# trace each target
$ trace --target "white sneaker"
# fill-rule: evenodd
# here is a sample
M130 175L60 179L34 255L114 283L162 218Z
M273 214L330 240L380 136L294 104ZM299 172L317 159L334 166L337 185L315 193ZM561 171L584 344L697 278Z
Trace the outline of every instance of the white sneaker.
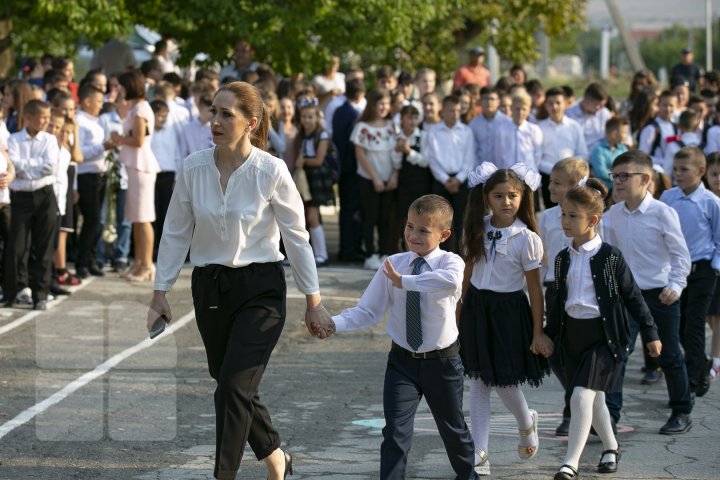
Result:
M16 297L16 301L21 304L31 304L33 303L32 298L32 292L30 288L29 287L25 287L18 293Z
M364 269L371 270L377 270L382 266L382 262L381 262L379 257L378 254L372 254L370 257L366 258L366 259L364 263Z
M56 299L56 298L53 294L49 293L48 292L47 298L47 302L50 302Z

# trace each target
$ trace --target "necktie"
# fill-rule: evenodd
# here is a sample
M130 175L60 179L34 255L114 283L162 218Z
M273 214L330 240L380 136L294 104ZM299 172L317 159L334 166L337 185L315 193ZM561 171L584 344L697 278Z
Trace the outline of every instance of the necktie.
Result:
M417 351L422 343L421 310L420 309L420 292L416 291L408 291L406 298L406 338L409 345L413 351ZM425 262L422 257L417 257L412 264L413 266L412 275L417 275L421 273L421 269Z

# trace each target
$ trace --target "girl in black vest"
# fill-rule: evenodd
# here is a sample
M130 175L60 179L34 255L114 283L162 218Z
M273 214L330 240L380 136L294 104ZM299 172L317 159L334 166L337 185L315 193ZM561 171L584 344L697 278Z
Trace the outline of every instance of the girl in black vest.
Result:
M651 356L658 357L661 349L656 326L647 306L620 251L601 240L595 229L602 216L607 189L602 181L590 178L585 184L569 190L562 202L562 227L565 235L573 239L571 245L559 253L555 260L556 301L551 309L546 332L556 343L555 353L564 367L567 387L573 389L570 405L571 419L568 440L568 449L563 465L555 476L555 480L570 480L578 477L577 467L592 424L603 444L603 450L598 468L599 473L616 473L621 452L613 432L609 413L605 403L605 394L622 389L622 366L628 355L629 340L626 309L641 326L641 334Z

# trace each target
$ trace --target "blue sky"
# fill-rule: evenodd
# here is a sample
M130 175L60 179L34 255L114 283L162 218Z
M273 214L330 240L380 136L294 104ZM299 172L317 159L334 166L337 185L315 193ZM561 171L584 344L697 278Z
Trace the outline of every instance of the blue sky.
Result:
M705 26L705 0L617 0L627 26L632 29L649 29L669 27L673 24L680 24L688 26ZM591 26L600 27L611 23L605 0L589 0L587 7L588 22ZM712 0L713 10L713 16L716 21L720 13L720 0Z

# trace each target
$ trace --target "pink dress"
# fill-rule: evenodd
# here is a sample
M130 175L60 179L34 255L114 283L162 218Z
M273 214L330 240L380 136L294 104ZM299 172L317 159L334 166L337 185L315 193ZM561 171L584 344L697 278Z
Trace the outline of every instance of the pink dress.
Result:
M123 129L125 136L129 134L136 116L143 118L147 123L147 133L141 148L125 145L121 146L118 158L119 162L126 166L128 179L127 199L124 212L125 218L135 223L144 223L153 222L156 218L154 200L155 183L157 174L160 170L159 164L151 149L151 142L154 129L154 114L148 102L141 99L127 114L123 124Z

